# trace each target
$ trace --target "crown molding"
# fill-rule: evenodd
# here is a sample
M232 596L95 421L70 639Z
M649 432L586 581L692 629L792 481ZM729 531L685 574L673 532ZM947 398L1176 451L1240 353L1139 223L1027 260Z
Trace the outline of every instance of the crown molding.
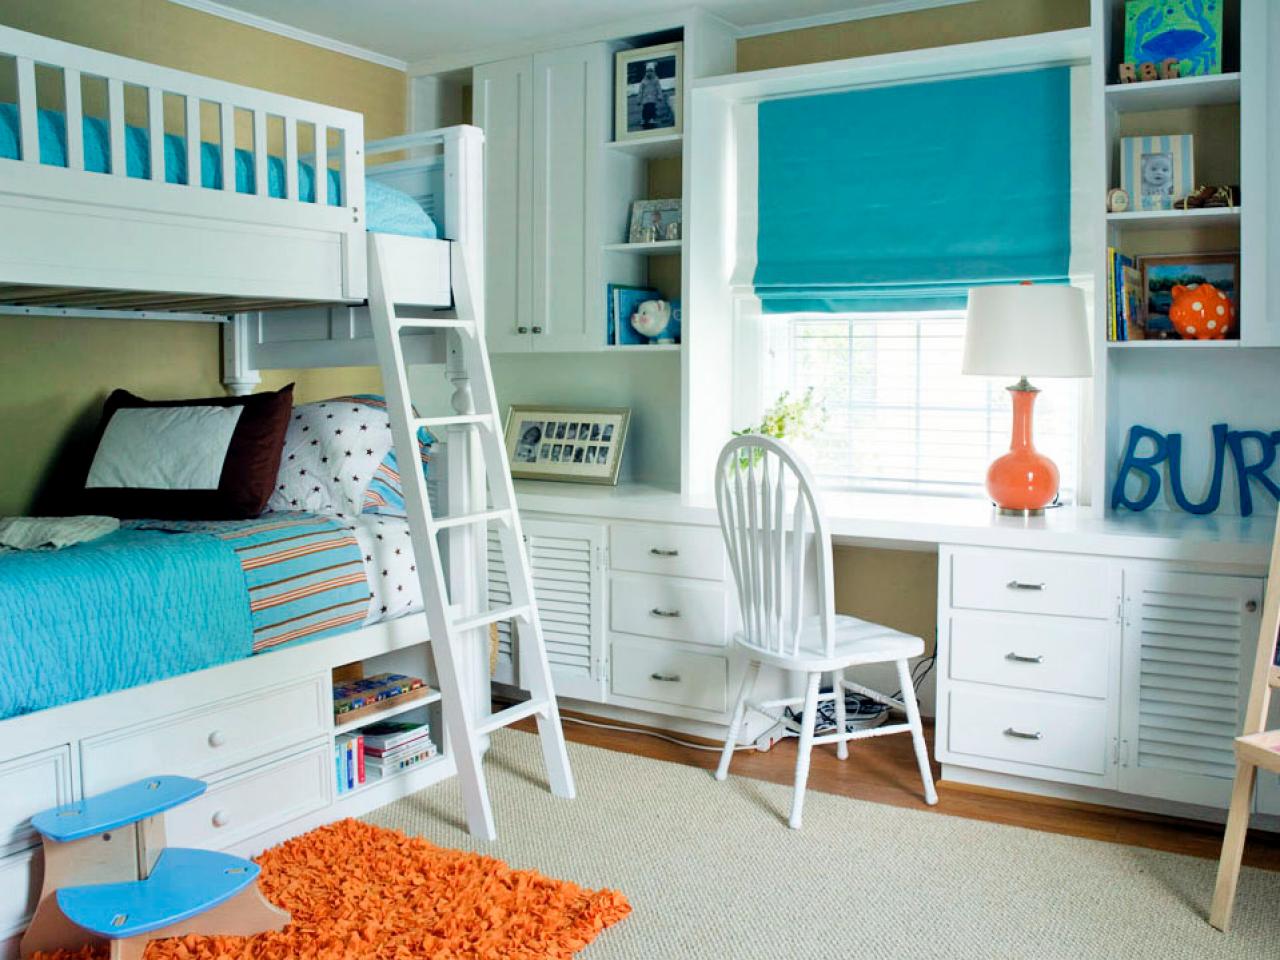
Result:
M351 44L227 6L214 0L168 0L168 2L266 32L307 44L312 46L404 72L409 67L406 61Z
M850 21L875 18L973 2L973 0L884 0L880 2L825 14L776 21L737 28L738 37L744 38L760 36L829 25Z

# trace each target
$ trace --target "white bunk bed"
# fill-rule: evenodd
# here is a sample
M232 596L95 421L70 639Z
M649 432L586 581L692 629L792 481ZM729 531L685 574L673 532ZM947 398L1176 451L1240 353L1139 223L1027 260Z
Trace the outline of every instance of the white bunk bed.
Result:
M364 300L368 289L364 164L369 153L409 152L411 158L387 165L385 174L430 197L444 239L379 237L381 255L397 276L397 307L435 313L452 307L451 259L464 248L473 280L482 262L482 133L462 126L366 146L359 114L172 70L0 27L0 71L12 65L18 121L21 155L0 161L0 315L99 317L206 321L224 324L224 379L232 392L250 392L261 368L376 364ZM333 756L332 667L361 661L377 669L421 674L431 666L425 614L419 613L265 655L0 721L0 957L13 955L39 889L39 851L28 821L31 814L157 771L209 780L210 791L170 822L171 842L251 853L322 822L362 813L454 774L457 766L435 702L425 705L441 752L436 760L340 796L335 790ZM199 171L213 116L223 189L128 175L127 126L146 130L151 171L166 172L165 146L180 132L189 171ZM484 530L450 529L444 562L452 603L473 610L484 584ZM455 511L483 495L464 430L442 430L449 452L443 490ZM91 105L86 77L103 86L110 151L108 174L87 169L81 124ZM407 357L446 362L460 413L469 399L466 372L454 360L443 329L404 336ZM62 114L66 133L66 166L40 163L42 109ZM329 176L313 176L314 203L302 196L298 161L315 164L335 170L341 203L329 204ZM477 644L471 695L478 716L488 711L487 656ZM250 154L255 192L236 191L237 150ZM283 196L271 196L269 167L273 153L283 161ZM313 153L300 148L301 131L321 148Z

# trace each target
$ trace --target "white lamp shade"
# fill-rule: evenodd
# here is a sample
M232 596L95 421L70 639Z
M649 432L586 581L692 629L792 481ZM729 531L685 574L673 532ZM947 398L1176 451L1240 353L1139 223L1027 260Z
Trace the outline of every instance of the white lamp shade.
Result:
M1068 285L1028 284L980 287L969 290L963 366L963 374L990 376L1089 377L1093 373L1083 290Z

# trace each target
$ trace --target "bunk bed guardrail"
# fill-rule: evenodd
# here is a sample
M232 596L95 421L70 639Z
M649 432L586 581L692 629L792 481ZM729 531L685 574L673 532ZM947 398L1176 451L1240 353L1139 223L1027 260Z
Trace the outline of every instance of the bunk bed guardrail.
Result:
M201 313L227 312L253 301L361 301L367 296L363 116L357 113L117 56L0 26L0 110L7 111L11 148L0 164L0 207L8 227L0 239L0 302L38 307L80 304L181 311L189 298ZM151 294L104 300L97 289ZM327 174L316 176L316 156Z

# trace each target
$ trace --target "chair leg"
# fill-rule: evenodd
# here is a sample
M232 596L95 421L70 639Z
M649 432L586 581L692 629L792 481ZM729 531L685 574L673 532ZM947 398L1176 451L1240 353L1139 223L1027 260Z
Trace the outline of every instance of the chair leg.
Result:
M835 695L835 713L837 734L847 734L847 720L846 715L845 692L843 687L844 669L833 671L832 677L833 681L833 691ZM839 740L836 745L837 759L847 760L849 752L847 740Z
M802 824L803 805L809 769L814 736L814 725L817 717L818 693L821 677L821 673L809 673L807 677L805 698L802 717L800 721L801 729L797 753L792 806L789 822L790 828L799 829Z
M730 763L736 746L744 716L747 702L753 691L760 667L759 661L749 661L745 668L739 696L732 715L726 740L714 778L721 781L727 779Z
M909 667L907 660L898 660L896 664L902 693L902 699L907 715L917 761L924 789L925 802L929 805L936 805L938 801L926 745L917 701Z
M1226 933L1230 924L1249 821L1257 769L1252 765L1238 760L1235 779L1210 915L1210 925Z

